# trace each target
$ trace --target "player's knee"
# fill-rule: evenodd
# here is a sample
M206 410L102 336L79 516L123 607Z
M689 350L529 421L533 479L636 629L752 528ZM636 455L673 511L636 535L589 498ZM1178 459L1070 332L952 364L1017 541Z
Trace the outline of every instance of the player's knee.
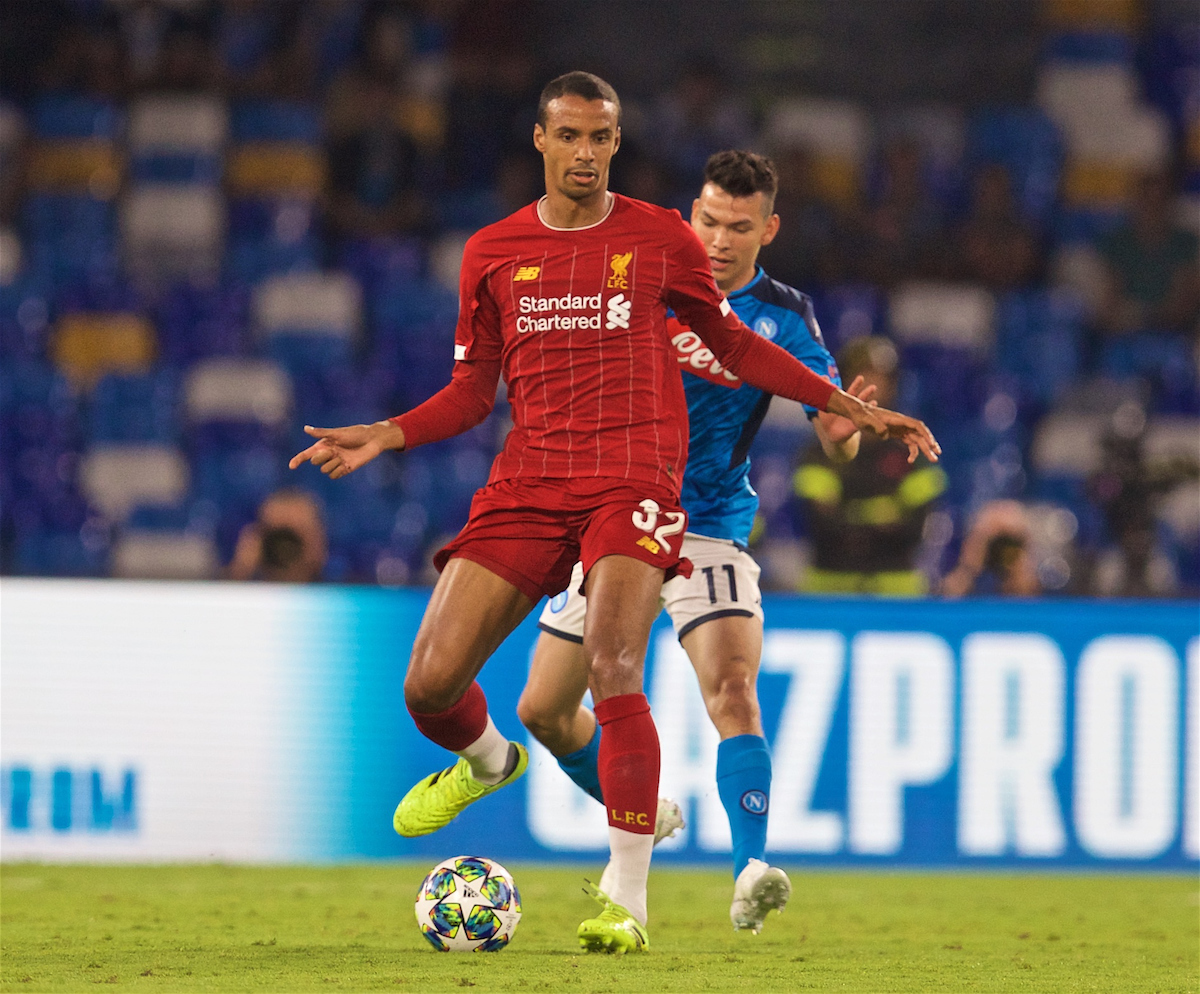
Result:
M436 714L449 709L461 698L467 687L460 686L459 682L448 680L444 671L440 672L437 668L424 665L415 648L405 677L404 688L405 703L410 710L422 714Z
M619 694L639 692L642 690L643 677L643 660L634 653L602 650L593 654L588 661L590 686L603 697Z
M754 678L746 673L737 672L727 675L718 680L707 702L710 718L719 729L733 728L740 732L757 726L759 721L759 708Z
M523 695L518 703L517 711L519 719L532 736L552 751L565 736L569 726L567 718L543 706L537 701Z

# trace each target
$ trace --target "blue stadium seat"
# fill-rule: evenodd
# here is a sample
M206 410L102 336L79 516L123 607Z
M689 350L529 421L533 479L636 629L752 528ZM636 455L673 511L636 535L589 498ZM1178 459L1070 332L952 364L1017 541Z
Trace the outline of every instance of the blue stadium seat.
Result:
M130 178L136 182L215 185L220 182L224 163L218 156L189 153L175 153L157 152L152 154L142 154L133 157L130 164Z
M1050 35L1043 47L1043 60L1094 64L1113 63L1132 65L1135 52L1133 37L1123 33L1104 31L1075 31Z
M1064 153L1062 138L1052 121L1042 111L1023 108L985 110L976 115L969 126L964 166L969 174L984 163L998 163L1007 167L1012 178L1014 192L1024 214L1031 220L1045 222L1050 216L1057 194Z
M93 391L85 425L89 442L156 442L174 445L180 438L179 409L180 402L178 373L172 368L163 368L153 373L137 376L109 375L100 380Z
M1015 376L1020 381L1023 398L1042 406L1050 406L1079 375L1082 365L1083 317L1081 304L1072 295L1040 290L1006 295L998 301L996 364L998 370Z
M78 139L101 138L115 140L121 136L124 115L118 106L109 101L75 94L43 96L35 102L31 116L34 133L43 138L54 139Z
M316 106L299 102L262 100L238 102L233 106L231 124L232 140L237 143L254 142L288 142L314 145L320 143L322 136L320 113Z

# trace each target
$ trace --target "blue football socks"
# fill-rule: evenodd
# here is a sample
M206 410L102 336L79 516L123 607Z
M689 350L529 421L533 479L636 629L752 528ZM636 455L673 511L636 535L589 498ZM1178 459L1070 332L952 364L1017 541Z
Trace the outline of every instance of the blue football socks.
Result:
M731 829L735 880L751 858L763 859L765 853L771 774L771 761L764 737L745 733L720 742L717 756L716 777L719 796L727 813Z
M594 733L588 744L576 751L565 756L557 758L558 764L579 787L602 804L604 803L598 773L598 760L601 731L598 721Z

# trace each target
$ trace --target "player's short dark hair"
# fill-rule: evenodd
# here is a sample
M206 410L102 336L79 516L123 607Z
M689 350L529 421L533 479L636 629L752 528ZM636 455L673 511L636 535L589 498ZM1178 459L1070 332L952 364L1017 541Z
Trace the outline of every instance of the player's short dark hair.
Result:
M704 174L705 182L714 184L734 197L747 197L759 193L763 193L764 213L771 215L778 188L778 180L776 168L773 162L765 156L743 150L726 150L713 154L707 161Z
M619 98L614 88L604 80L594 74L582 71L572 71L557 77L546 84L540 96L537 113L537 123L544 128L547 122L548 104L553 100L566 95L578 96L588 101L601 100L613 103L617 112L617 122L620 123L621 107Z

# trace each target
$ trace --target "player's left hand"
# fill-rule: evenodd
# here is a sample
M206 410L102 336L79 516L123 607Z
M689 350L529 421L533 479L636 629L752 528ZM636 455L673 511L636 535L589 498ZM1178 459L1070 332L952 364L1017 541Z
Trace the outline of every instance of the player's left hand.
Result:
M843 390L838 390L832 395L826 409L848 418L860 429L903 442L908 447L908 462L912 463L922 454L932 462L937 462L942 449L929 429L921 420L867 403Z

